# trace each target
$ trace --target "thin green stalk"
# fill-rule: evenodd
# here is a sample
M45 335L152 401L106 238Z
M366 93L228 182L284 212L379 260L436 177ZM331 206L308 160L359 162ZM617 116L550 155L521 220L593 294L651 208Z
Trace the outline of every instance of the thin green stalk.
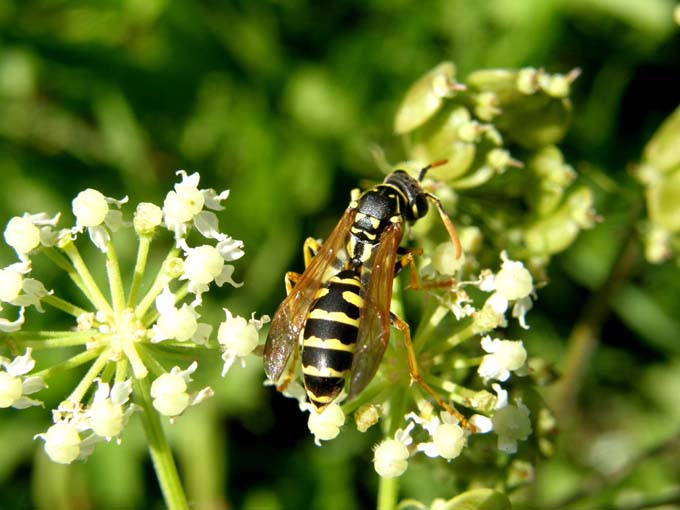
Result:
M33 375L46 379L59 372L77 367L90 361L100 355L101 350L87 350L89 351L84 351L62 362L41 371L37 372Z
M84 309L52 294L49 294L41 299L43 302L52 306L74 317L78 317L83 314L88 313Z
M88 300L92 303L94 303L95 299L76 270L71 262L59 252L55 247L42 248L42 251L53 263L66 272L74 283Z
M55 337L44 337L36 339L35 338L25 340L14 338L13 340L25 347L30 347L34 349L72 347L70 346L84 345L93 339L93 335L91 331L85 332L73 332L69 335L62 335Z
M147 311L153 304L157 296L162 292L164 287L173 279L166 271L166 265L171 259L176 257L179 252L178 248L175 247L171 249L163 262L154 282L148 292L142 299L135 309L136 316L141 319L145 315Z
M140 235L137 256L127 302L127 306L131 308L135 305L146 266L152 237L148 235Z
M121 313L125 306L125 296L118 258L113 244L110 240L107 245L107 254L106 267L114 313L118 316Z
M105 351L100 354L98 358L90 367L85 375L72 392L68 398L68 400L75 402L80 402L91 385L109 361L108 352Z
M150 395L150 388L148 380L144 379L133 379L133 391L136 403L143 409L141 414L153 464L166 505L169 510L188 510L188 505L171 450L163 430L159 414L153 407Z
M88 297L94 306L99 310L111 314L112 310L110 305L106 300L100 289L82 258L75 244L71 242L64 245L63 250L67 255L88 291Z
M398 498L399 482L398 477L390 478L380 477L379 483L377 507L378 510L394 510L396 507Z

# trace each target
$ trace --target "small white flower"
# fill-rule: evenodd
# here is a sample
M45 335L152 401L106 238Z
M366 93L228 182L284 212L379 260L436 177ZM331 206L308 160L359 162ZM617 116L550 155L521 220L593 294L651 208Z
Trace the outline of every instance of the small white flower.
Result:
M256 320L254 316L247 322L245 318L238 316L233 316L228 309L224 309L226 316L226 320L220 324L217 335L217 339L223 350L222 358L224 362L224 366L222 372L223 377L237 358L240 358L242 366L244 366L244 357L252 353L259 343L259 331L265 323L269 322L269 317L265 315L260 320Z
M4 268L0 269L0 301L11 303L18 297L23 287L24 274L30 273L30 262L18 262Z
M197 362L194 361L187 369L183 370L176 366L171 369L171 372L163 374L153 381L150 392L153 399L152 403L155 409L165 416L175 417L182 413L188 406L197 404L213 395L213 391L208 387L203 389L198 392L190 394L187 391L189 382L191 382L191 374L195 372L197 368Z
M487 335L481 339L481 346L488 354L484 356L478 370L479 375L486 381L493 379L501 381L507 380L510 376L510 372L520 369L524 364L527 358L527 354L522 341L515 341L496 339L492 339Z
M408 448L404 443L396 439L389 438L384 440L375 447L373 461L375 470L382 478L393 478L401 476L408 467L408 459L410 455Z
M109 205L121 206L128 201L127 196L120 200L104 196L100 191L88 188L77 195L72 202L72 211L76 219L76 226L71 230L73 234L81 233L86 227L92 242L105 254L110 238L109 230L116 231L122 226L122 213L117 210L111 209Z
M314 436L315 444L321 445L320 441L326 441L331 440L338 436L340 429L345 424L345 415L340 406L336 403L330 403L320 414L310 408L310 412L308 420L308 427Z
M44 449L51 460L57 463L64 464L69 464L78 458L81 453L81 439L78 430L70 423L66 421L59 421L50 427L47 432L36 436L39 437L45 441Z
M162 209L153 203L141 202L137 206L134 216L133 223L136 231L141 234L150 234L163 222L163 213Z
M204 206L213 210L222 210L221 201L226 199L229 194L228 190L217 194L213 189L198 189L200 176L197 172L189 175L184 170L180 170L176 173L182 177L182 181L176 184L173 191L169 192L164 201L163 208L164 220L167 228L175 234L178 245L182 245L188 230L189 223L193 223L196 228L205 238L218 239L220 235L217 229L217 219L214 213L202 210Z
M109 210L109 206L105 196L100 192L94 189L88 188L77 195L72 202L72 209L73 213L76 218L76 226L81 227L91 227L99 225L104 222L104 219Z
M22 306L19 310L17 319L13 321L5 318L0 318L0 331L7 333L19 331L23 325L24 321L24 309Z
M211 326L197 321L199 315L193 307L185 303L179 308L175 308L175 296L167 286L163 291L156 299L156 307L159 313L159 318L152 328L152 333L151 342L155 343L170 339L174 339L180 342L191 340L198 344L205 344L212 330Z
M417 450L423 452L429 457L434 458L439 456L450 461L459 455L466 443L467 435L465 431L458 423L458 419L454 416L446 412L442 411L439 416L430 414L429 409L423 416L419 416L414 413L408 413L407 418L418 424L430 434L432 441L417 444Z
M13 217L8 223L4 233L5 240L8 245L15 249L20 258L27 254L40 244L40 231L38 227L34 225L30 218L25 217Z
M39 401L24 396L37 392L47 386L40 377L26 375L34 368L35 362L31 355L32 350L27 348L25 354L16 357L12 360L0 356L0 363L4 370L0 371L0 408L13 407L17 409L23 409L28 407L43 404Z
M515 453L517 450L517 440L524 440L531 434L532 430L530 419L529 420L530 411L523 403L518 401L516 405L507 405L496 411L492 417L493 429L498 436L498 448L507 453Z
M510 303L514 303L511 316L518 319L521 327L528 329L525 319L525 315L532 307L531 296L534 290L532 274L524 267L523 262L513 261L508 258L507 254L504 250L501 254L502 263L500 271L495 275L487 270L482 272L478 285L481 290L494 293L486 300L485 306L503 318L498 325L505 327L505 313L509 307Z
M187 279L192 283L206 285L212 282L221 274L224 267L224 259L215 247L208 245L204 245L187 249L186 258L184 264L184 270L183 279Z
M128 405L126 409L124 406L128 401L132 390L132 382L129 380L115 383L112 388L106 383L98 382L98 388L95 393L92 405L87 411L90 427L94 433L109 440L113 437L119 436L129 417L136 408L134 405Z

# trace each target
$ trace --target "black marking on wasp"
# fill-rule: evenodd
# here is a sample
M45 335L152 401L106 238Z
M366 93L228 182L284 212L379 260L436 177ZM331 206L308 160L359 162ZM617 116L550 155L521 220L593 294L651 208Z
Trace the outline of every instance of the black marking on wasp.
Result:
M271 381L280 381L278 391L283 391L291 379L298 360L298 345L302 336L302 370L306 391L316 410L320 412L338 396L349 378L348 399L356 397L374 377L389 341L390 324L402 331L407 351L411 378L443 408L467 424L465 418L442 399L421 377L413 348L408 324L389 312L394 275L405 266L411 266L411 287L419 287L413 256L415 252L400 247L406 223L414 223L428 212L428 201L435 205L456 249L456 256L460 257L460 244L454 227L437 198L423 189L420 183L428 169L446 162L442 161L425 167L416 180L401 169L389 174L383 182L363 192L353 190L350 204L331 233L322 245L312 239L307 239L304 246L305 270L302 275L287 273L285 281L288 294L275 314L264 349L265 372ZM294 367L282 378L292 353Z

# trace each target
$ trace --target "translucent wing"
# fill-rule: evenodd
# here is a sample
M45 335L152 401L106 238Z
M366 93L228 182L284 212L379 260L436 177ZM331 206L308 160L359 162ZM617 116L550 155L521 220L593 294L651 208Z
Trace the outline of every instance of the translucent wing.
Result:
M352 366L348 399L352 399L360 393L373 378L381 361L389 340L390 330L390 305L397 253L397 249L402 237L402 229L401 224L392 224L383 233L374 260L364 296L364 306L361 312L357 343Z
M280 305L273 319L267 338L263 354L265 372L270 380L277 381L283 372L289 357L297 344L299 336L305 322L307 314L317 291L322 283L326 270L336 259L338 255L344 248L346 237L355 215L355 209L348 208L344 213L339 222L313 258L289 294Z

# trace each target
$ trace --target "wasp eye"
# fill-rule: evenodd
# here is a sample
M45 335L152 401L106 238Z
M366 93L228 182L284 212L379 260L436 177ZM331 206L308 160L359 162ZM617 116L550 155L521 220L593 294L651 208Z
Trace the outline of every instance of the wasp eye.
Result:
M425 195L421 194L417 194L414 199L411 203L411 209L414 220L422 218L427 213L429 206Z

